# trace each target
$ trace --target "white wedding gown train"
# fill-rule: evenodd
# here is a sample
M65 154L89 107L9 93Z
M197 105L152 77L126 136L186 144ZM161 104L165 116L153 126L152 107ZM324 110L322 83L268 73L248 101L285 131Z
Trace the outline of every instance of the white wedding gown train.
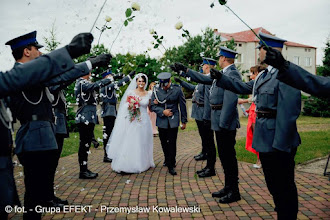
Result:
M155 167L153 156L153 135L151 122L147 111L147 107L149 103L150 93L147 95L141 98L140 105L141 121L135 120L132 122L129 121L129 111L121 111L116 118L115 125L107 145L107 153L109 158L112 159L112 169L117 172L136 173L140 173L146 171L151 167ZM128 92L128 96L131 95L139 97L133 90ZM125 102L125 109L129 105Z

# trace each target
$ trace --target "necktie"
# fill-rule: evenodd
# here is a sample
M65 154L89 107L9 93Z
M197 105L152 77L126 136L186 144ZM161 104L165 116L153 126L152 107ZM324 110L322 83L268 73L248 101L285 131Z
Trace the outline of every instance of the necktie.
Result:
M263 78L261 79L264 79L268 72L268 69L265 69L264 72L263 72L261 77Z

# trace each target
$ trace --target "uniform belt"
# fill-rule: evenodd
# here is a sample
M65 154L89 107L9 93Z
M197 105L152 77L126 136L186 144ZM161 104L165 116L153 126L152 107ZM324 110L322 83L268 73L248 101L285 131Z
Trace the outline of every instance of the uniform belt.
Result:
M211 103L211 109L214 110L221 110L223 105L224 104L212 105Z
M66 113L66 111L61 109L54 108L54 112L57 113L67 114Z
M278 112L274 111L256 111L257 117L258 118L276 118L276 113Z
M115 103L103 103L106 105L111 105L115 106L117 104Z
M31 121L48 121L53 123L54 121L54 120L52 117L51 120L48 116L38 115L31 115L31 118L27 119L24 119L20 120L20 123L23 124L27 123Z
M200 107L204 107L204 103L199 103L195 101L192 101L192 103L196 103L196 105Z

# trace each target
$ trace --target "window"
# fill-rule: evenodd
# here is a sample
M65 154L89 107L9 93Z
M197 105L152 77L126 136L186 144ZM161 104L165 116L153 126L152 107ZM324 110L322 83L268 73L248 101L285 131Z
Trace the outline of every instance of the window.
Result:
M305 60L305 66L312 66L312 62L311 57L306 57Z
M305 48L305 52L311 52L311 49Z
M239 47L242 47L242 44L238 44Z
M299 56L294 56L293 61L294 64L299 65Z

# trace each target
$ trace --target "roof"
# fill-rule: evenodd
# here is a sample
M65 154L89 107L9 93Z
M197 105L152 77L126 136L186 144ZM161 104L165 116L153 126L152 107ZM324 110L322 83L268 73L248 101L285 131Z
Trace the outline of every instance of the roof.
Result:
M231 40L233 37L236 43L237 42L259 42L259 40L254 34L251 30L249 30L233 33L227 33L219 32L218 33L217 28L214 32L224 38L224 41ZM285 42L285 45L293 47L297 47L314 48L316 49L316 47L306 45L289 41ZM256 34L258 34L261 32L267 34L273 35L272 33L265 29L261 27L257 28L255 28L253 29Z

